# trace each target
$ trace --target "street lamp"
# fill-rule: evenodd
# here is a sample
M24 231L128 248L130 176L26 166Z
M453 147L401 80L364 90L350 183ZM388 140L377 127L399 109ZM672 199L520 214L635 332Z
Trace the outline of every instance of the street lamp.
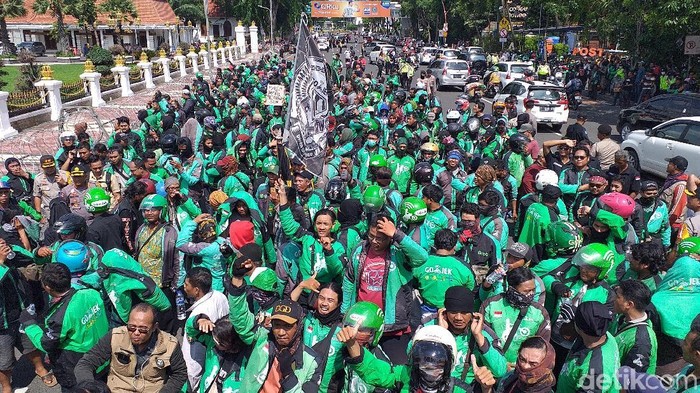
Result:
M274 23L273 19L272 8L271 10L272 4L272 0L270 0L270 6L269 8L261 5L258 5L259 8L268 10L269 12L270 26L270 45L272 49L274 48L273 23Z

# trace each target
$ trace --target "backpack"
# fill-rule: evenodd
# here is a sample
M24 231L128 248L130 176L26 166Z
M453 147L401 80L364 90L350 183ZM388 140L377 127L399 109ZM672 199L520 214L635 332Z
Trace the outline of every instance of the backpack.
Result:
M52 227L55 222L62 216L71 212L70 208L66 200L61 197L56 197L50 201L49 206L50 215L49 220L49 227Z

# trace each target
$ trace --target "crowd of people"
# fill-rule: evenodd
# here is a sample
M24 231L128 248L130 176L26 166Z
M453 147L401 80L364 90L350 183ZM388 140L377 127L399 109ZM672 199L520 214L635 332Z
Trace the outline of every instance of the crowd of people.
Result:
M595 144L588 138L582 113L562 139L537 142L538 123L529 100L518 114L514 98L491 105L477 98L441 104L426 73L418 83L402 80L400 67L387 67L385 76L372 75L360 61L342 78L330 78L334 97L329 123L324 170L314 174L283 142L286 105L269 106L265 100L268 85L284 85L289 92L294 72L291 62L270 53L258 61L217 69L209 78L199 73L177 98L156 92L136 122L125 116L115 120L115 132L105 141L93 140L84 122L61 134L59 151L39 158L40 173L30 173L19 159L8 157L0 184L0 384L3 393L11 393L16 349L26 356L43 383L70 392L502 392L511 393L652 391L696 392L695 377L700 371L700 237L698 177L686 173L689 157L669 157L665 183L643 180L611 137L611 126L601 124Z

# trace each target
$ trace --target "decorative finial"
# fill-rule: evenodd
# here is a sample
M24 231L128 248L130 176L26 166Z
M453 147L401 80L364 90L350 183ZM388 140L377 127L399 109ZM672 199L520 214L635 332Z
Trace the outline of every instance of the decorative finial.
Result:
M182 54L182 49L178 46L176 49L175 55L177 56L181 56Z
M238 26L243 26L243 24L242 20L239 20L238 22Z
M145 63L147 63L149 59L148 60L148 55L147 55L145 50L144 49L141 53L140 58L140 62Z
M194 54L195 52L195 48L194 46L190 46L189 49L189 53L190 53Z
M218 49L222 49L223 47L223 42L221 41L219 41L218 45Z
M118 67L124 67L125 65L125 60L123 56L121 55L117 55L115 59L115 65Z
M160 49L158 53L158 54L160 58L164 58L166 57L166 53L164 49Z
M256 25L254 21L251 21L251 27L255 27Z
M93 62L89 59L88 58L85 62L84 67L84 72L87 73L91 73L95 72L95 68ZM142 53L144 53L143 51Z
M188 27L192 27L193 25L192 26L192 21L190 21L192 20L188 21L187 25Z

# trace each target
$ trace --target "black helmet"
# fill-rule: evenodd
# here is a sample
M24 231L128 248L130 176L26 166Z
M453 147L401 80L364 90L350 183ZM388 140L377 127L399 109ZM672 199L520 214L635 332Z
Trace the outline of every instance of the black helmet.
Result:
M509 139L509 144L510 150L516 153L523 153L529 141L527 137L519 133L512 135Z
M415 181L420 184L432 183L434 172L433 168L431 164L427 162L419 162L415 167L413 176Z
M62 216L54 223L53 228L59 235L65 236L70 235L76 233L75 239L82 241L87 228L86 220L82 217L76 214L71 213L67 213Z
M457 123L450 123L448 124L447 125L447 130L450 136L454 138L456 138L461 130L461 126Z
M410 352L411 376L411 391L425 390L441 392L446 392L450 384L450 380L454 362L453 355L447 345L439 342L431 341L417 341L414 345Z
M172 154L176 154L178 151L177 136L173 134L164 134L160 141L160 146L164 153Z
M404 102L405 101L407 96L405 91L403 90L398 90L395 95L396 99L400 102Z
M346 199L347 195L347 190L346 183L339 178L333 178L327 183L325 190L325 198L330 202L335 204L339 204Z

